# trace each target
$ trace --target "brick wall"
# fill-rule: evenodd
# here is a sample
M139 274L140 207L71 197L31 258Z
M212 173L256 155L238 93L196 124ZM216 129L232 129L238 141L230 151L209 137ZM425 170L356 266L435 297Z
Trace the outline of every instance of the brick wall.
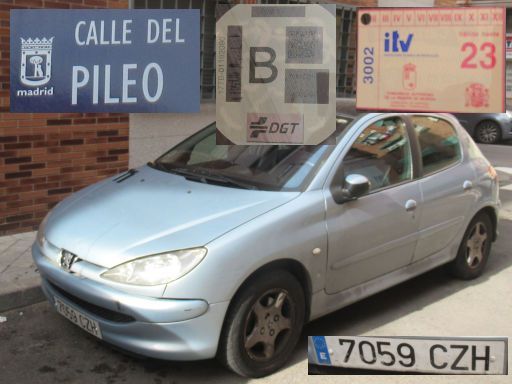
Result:
M0 0L0 235L32 230L36 228L49 209L71 193L106 177L126 170L128 163L128 116L123 114L19 114L9 113L9 10L15 8L128 8L128 0Z

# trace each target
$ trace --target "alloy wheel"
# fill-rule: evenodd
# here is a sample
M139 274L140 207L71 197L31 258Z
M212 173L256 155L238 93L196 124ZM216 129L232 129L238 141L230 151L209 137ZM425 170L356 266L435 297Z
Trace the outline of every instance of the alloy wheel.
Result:
M283 289L273 289L268 291L258 298L250 310L245 323L244 342L245 349L250 358L257 361L265 361L269 360L285 346L291 333L292 321L295 315L295 305L287 291Z
M477 136L479 142L487 144L491 144L497 141L499 137L499 127L493 122L488 121L481 123L478 129Z
M483 260L486 244L488 237L486 226L480 221L476 223L471 231L466 244L467 248L466 257L466 262L470 268L477 268Z

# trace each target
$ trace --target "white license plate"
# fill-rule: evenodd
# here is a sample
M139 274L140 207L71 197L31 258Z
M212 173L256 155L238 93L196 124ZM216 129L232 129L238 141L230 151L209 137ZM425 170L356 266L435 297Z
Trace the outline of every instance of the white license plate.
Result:
M402 338L386 337L312 336L310 346L310 363L338 367L394 371L408 371L445 374L507 374L508 370L508 338L489 337L472 337L436 338L406 337Z
M84 330L97 337L102 339L102 336L99 324L98 322L90 318L79 311L64 303L58 299L59 298L54 297L54 301L57 311L62 315L72 322L77 325Z

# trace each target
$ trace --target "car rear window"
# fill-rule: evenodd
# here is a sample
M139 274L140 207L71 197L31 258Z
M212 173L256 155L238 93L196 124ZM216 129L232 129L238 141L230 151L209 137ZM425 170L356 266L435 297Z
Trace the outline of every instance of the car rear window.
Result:
M419 142L423 166L423 174L428 175L448 167L458 162L461 157L461 152L459 139L455 129L447 120L432 116L417 115L411 117Z

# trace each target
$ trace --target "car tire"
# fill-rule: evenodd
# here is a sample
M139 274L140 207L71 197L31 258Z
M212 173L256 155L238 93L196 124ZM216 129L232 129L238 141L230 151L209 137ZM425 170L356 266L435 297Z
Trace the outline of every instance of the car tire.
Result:
M217 357L227 368L244 377L260 377L268 375L276 371L284 365L291 355L296 345L302 330L305 319L305 301L304 292L298 280L291 274L284 270L275 270L262 273L249 280L237 294L231 304L226 317L221 335Z
M493 226L489 215L484 213L480 213L472 219L464 235L456 257L449 265L450 271L455 277L466 280L474 279L482 274L489 257L493 235Z
M495 144L501 140L501 127L495 122L490 120L486 120L479 123L475 130L475 138L477 142L485 144Z

